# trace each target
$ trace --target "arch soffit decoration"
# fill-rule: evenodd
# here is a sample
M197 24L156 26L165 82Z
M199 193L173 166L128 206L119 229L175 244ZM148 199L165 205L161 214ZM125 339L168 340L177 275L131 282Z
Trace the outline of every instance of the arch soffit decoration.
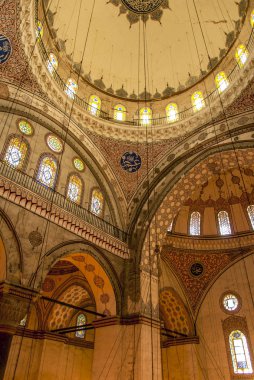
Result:
M162 203L168 192L174 185L185 173L202 160L218 150L218 140L223 143L219 149L221 151L249 146L254 146L252 135L254 127L254 115L252 115L237 117L230 120L230 135L228 131L224 120L215 127L214 125L201 128L190 134L173 148L169 149L158 163L155 169L150 171L149 176L142 181L134 195L130 204L129 211L130 218L129 231L131 236L134 228L138 225L144 225L144 217L142 213L147 206L147 183L149 180L150 194L150 202L149 207L151 219L158 208L158 204ZM231 142L232 136L236 137L240 135L243 142Z
M213 173L206 169L206 173L200 176L198 183L192 184L192 189L191 187L181 195L181 201L179 201L179 195L174 197L177 198L176 203L179 205L173 207L172 212L171 210L172 206L167 200L176 189L184 188L184 181L188 181L188 176L192 174L192 171L200 165L204 164L204 161L216 156L224 155L229 152L233 155L230 163L229 168L237 167L237 163L234 154L234 149L236 149L239 155L242 155L244 151L252 151L254 144L254 140L250 141L246 141L232 144L232 143L221 145L218 154L218 149L217 145L200 153L194 157L190 157L187 163L184 157L176 162L174 168L168 166L168 169L175 172L174 177L163 177L162 181L153 193L156 193L156 198L151 196L150 213L150 221L147 220L147 209L143 210L143 214L141 213L142 209L140 206L140 212L135 221L138 229L139 229L145 225L145 229L138 232L139 242L138 254L143 250L144 252L144 242L147 237L148 227L155 228L155 214L157 219L162 209L167 209L168 213L164 214L164 219L166 215L169 221L171 211L174 215L176 215L180 208L182 203L189 197L196 184L200 184L200 185L210 179L213 175ZM157 226L159 229L158 237L161 242L163 237L166 232L168 225L164 224L163 228ZM153 249L155 248L154 239L152 239L153 244L151 245ZM170 170L167 174L171 175ZM168 202L170 204L165 206Z
M111 315L115 315L120 312L122 301L122 291L119 280L115 271L109 261L105 256L102 251L88 244L78 241L72 241L74 242L69 242L56 246L46 253L46 257L44 265L43 278L43 282L49 271L55 264L55 263L61 259L67 260L77 267L87 280L95 299L96 307L96 312L109 313ZM105 297L110 299L106 303L106 308L102 301Z

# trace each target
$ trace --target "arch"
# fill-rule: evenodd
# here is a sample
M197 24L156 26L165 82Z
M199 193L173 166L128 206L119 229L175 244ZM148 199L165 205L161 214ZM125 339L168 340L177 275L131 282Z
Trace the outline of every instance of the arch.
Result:
M0 241L0 270L1 268L0 277L0 281L6 280L19 284L21 283L21 274L23 270L22 252L21 245L19 238L11 221L1 208L0 211L1 222Z
M72 78L68 78L65 85L65 92L70 99L74 99L75 96L78 90L78 85L76 81Z
M140 123L142 126L146 126L151 124L152 122L152 112L151 108L147 107L142 107L144 108L141 108L139 113L140 119Z
M201 91L197 91L192 94L191 99L193 110L193 112L197 112L204 108L205 107L205 103L203 95Z
M24 170L26 163L27 165L30 149L29 143L27 141L23 136L21 137L17 135L11 135L7 138L3 152L3 161L15 169Z
M104 216L103 215L105 203L104 195L103 194L99 188L93 188L91 194L90 207L90 211L96 215L100 217Z
M215 78L215 83L219 93L221 93L227 89L229 85L229 81L225 73L225 72L222 71L218 73Z
M180 119L179 118L178 107L176 103L169 103L166 107L166 114L167 120L170 124L171 123L175 122Z
M241 68L246 64L249 54L249 53L245 45L241 44L236 49L235 53L235 57L239 67Z
M95 116L99 116L100 114L101 104L101 100L98 96L94 95L91 95L89 99L89 105L88 110L91 114Z
M122 289L116 273L112 265L102 250L95 249L93 246L79 241L74 241L59 245L50 250L46 255L46 259L43 268L42 278L45 279L49 271L58 260L67 260L77 267L87 280L93 294L96 306L96 311L111 315L115 315L121 310L122 298ZM36 282L36 286L39 286L39 278ZM106 294L106 296L101 298L102 294Z
M118 121L125 121L126 119L126 107L121 104L118 104L114 106L114 119Z
M40 157L38 162L38 166L36 178L41 184L46 186L50 188L54 188L56 183L58 172L58 163L55 157L52 155L44 153Z
M74 173L69 175L67 183L66 196L69 200L75 203L80 204L82 200L83 190L83 182L81 178L78 174Z

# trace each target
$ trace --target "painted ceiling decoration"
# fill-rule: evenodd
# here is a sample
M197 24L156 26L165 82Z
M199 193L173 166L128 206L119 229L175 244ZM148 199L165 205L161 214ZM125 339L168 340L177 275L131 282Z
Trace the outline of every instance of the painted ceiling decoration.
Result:
M168 0L144 0L146 1L138 0L110 0L107 2L111 3L119 8L119 15L125 14L130 24L130 27L141 20L146 23L149 19L153 21L157 21L161 23L161 19L163 15L164 10L170 9Z
M67 0L42 1L52 42L48 43L45 35L42 41L49 53L53 46L59 51L60 62L66 62L66 78L70 66L84 81L111 95L116 95L121 98L138 99L158 99L171 96L192 86L203 78L223 59L241 31L248 6L248 0L222 0L218 9L217 0L202 0L194 4L190 1L187 8L185 0L145 0L102 0L100 4L96 3L94 9L91 2L71 2ZM139 43L139 35L141 41L146 40L146 63L148 76L146 86L143 70L140 74L138 68L140 62L144 62L144 45ZM147 22L145 28L139 26L139 20L147 21L152 20L160 22ZM88 31L89 20L93 10L90 27Z

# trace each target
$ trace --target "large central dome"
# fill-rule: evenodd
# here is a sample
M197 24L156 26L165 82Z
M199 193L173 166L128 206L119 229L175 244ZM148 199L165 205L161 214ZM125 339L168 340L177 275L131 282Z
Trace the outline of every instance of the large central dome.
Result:
M240 32L245 17L248 4L248 0L221 0L218 7L218 0L200 0L196 2L181 0L105 0L90 1L48 0L43 2L51 37L55 46L61 57L61 61L65 60L78 73L87 81L102 90L119 97L137 99L167 97L190 87L210 72L226 54ZM68 67L65 77L71 72ZM147 90L146 95L143 88Z
M127 6L127 8L134 12L143 14L144 13L148 13L152 12L158 8L164 1L165 0L122 0L123 4Z

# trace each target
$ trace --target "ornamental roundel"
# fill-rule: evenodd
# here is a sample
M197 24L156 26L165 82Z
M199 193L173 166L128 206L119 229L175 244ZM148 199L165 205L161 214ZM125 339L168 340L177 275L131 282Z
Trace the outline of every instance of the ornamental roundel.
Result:
M242 304L242 301L240 296L234 291L227 291L222 294L219 301L221 308L225 313L230 314L238 313L241 308Z
M12 49L10 41L6 36L0 34L0 64L2 64L6 62L9 58L12 52Z
M131 173L137 172L140 169L141 165L141 158L137 153L133 152L125 152L121 158L120 162L123 169L128 172Z
M84 171L85 167L83 162L79 157L78 159L77 157L73 159L73 164L75 168L79 171Z
M18 124L18 125L20 132L28 136L31 136L33 133L33 128L30 123L25 120L20 120Z
M190 273L193 277L197 278L202 276L204 272L204 268L202 263L198 262L193 263L190 267Z
M56 153L61 153L63 149L63 144L62 142L57 136L49 134L47 137L47 144L50 149Z
M162 4L164 0L122 0L122 2L127 8L133 12L141 14L149 13L155 11Z

